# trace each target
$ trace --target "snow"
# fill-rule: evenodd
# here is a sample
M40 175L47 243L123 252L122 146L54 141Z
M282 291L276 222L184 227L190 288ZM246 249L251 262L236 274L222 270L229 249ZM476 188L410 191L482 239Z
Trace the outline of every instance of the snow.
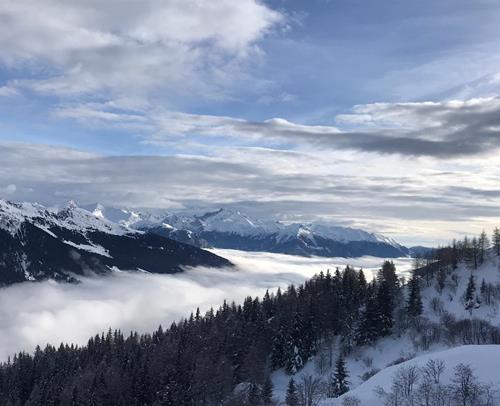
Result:
M278 230L276 223L267 223L252 219L238 211L222 209L216 212L202 216L203 217L202 222L204 230L231 233L242 235L258 236L259 235L276 233Z
M17 234L21 225L25 221L26 217L30 219L43 216L49 213L43 213L43 209L39 206L35 204L25 203L12 203L6 200L0 199L0 229L3 229L7 231L12 235Z
M422 296L423 302L427 304L424 308L424 316L432 321L439 322L440 315L433 312L430 303L433 298L440 298L443 310L453 315L459 319L466 319L471 317L485 320L495 325L500 325L500 310L496 301L491 306L481 302L480 308L476 308L471 311L465 309L463 299L463 295L467 286L469 277L471 273L474 277L476 286L476 292L479 296L481 283L483 279L488 283L496 284L500 282L500 271L498 257L490 257L476 270L468 269L464 264L460 264L458 269L454 273L457 278L457 286L452 282L449 275L442 293L438 292L435 286L437 282L433 281L432 285L422 290Z
M398 247L402 247L397 242L380 234L372 233L353 228L336 226L325 222L303 223L285 223L273 220L264 220L252 218L238 210L225 209L199 214L188 212L169 213L161 210L146 210L142 212L122 209L106 208L98 204L93 211L94 215L100 218L104 218L130 228L141 229L167 225L173 229L194 231L213 231L257 238L262 238L273 235L279 242L294 238L302 238L314 241L315 236L342 242L356 241L381 242Z
M55 238L58 238L57 235L56 235L51 231L50 230L48 227L40 225L40 224L35 225L40 229L46 232L47 233L51 236Z
M46 232L52 236L57 237L50 229L53 227L58 227L80 231L99 231L112 234L122 235L133 231L124 226L108 220L102 217L102 212L93 213L77 206L75 202L71 201L63 208L59 210L50 210L43 206L33 203L15 203L0 199L0 229L4 229L12 235L16 235L19 231L22 224L27 221Z
M341 401L346 395L355 396L361 401L361 405L380 406L384 405L384 401L376 396L375 391L376 387L380 387L389 392L393 377L399 368L412 366L423 367L430 360L442 360L445 364L446 368L442 376L442 383L447 384L451 383L454 368L460 363L471 366L475 375L482 384L491 384L494 390L500 390L500 376L498 373L498 361L500 358L500 345L467 345L423 355L397 365L388 367L384 369L353 390L337 399L324 400L321 405L341 405ZM497 401L500 400L497 393Z
M59 225L65 228L79 230L85 229L90 230L94 230L117 235L122 235L131 231L123 226L100 217L84 209L78 207L73 203L58 211L54 217Z
M70 241L64 240L63 242L66 244L78 249L93 253L110 258L112 258L108 251L101 246L96 245L92 244L77 244Z

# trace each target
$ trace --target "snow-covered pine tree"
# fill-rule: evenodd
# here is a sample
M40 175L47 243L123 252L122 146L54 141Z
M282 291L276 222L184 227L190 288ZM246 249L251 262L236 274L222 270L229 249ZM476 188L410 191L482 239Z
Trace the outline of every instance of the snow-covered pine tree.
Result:
M298 372L303 366L305 361L306 361L303 346L304 328L304 324L302 319L302 315L297 311L296 311L294 316L294 320L289 340L286 347L286 363L285 367L289 373L294 374Z
M291 344L290 346L289 357L286 364L286 368L289 373L294 374L295 374L303 367L304 363L303 357L302 357L300 349L297 345Z
M348 373L345 365L345 361L341 353L336 362L334 374L333 372L330 383L329 394L330 397L338 397L345 393L349 391Z

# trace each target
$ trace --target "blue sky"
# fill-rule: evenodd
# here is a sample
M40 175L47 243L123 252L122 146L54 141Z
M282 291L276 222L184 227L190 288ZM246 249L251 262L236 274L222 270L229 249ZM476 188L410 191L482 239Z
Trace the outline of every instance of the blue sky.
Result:
M497 1L327 1L250 0L205 2L168 0L85 2L32 1L4 1L0 6L0 141L4 151L0 160L0 193L8 198L58 204L71 197L85 204L99 202L145 207L238 206L283 219L322 218L341 224L376 230L404 240L434 242L490 228L498 218L499 180L495 176L500 135L499 117L500 5Z

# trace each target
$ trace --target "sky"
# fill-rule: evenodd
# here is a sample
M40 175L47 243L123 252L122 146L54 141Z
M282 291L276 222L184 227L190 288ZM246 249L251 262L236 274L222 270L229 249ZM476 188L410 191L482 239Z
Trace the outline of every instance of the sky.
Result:
M106 205L173 209L239 207L251 214L288 221L320 219L382 233L406 244L434 245L500 225L500 3L495 0L455 0L404 2L397 0L364 1L352 0L220 0L209 2L193 0L110 0L106 1L4 0L0 4L0 197L56 205L72 199L83 205L99 202Z

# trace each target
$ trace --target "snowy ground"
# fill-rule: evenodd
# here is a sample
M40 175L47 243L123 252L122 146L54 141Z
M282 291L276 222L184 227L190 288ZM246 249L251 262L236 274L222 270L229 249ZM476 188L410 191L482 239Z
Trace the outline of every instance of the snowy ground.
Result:
M431 358L438 358L449 361L447 368L450 374L457 362L470 363L475 370L476 375L485 383L492 383L500 392L500 374L498 374L498 360L500 360L500 346L466 346L451 350L443 343L433 344L427 351L415 350L411 337L406 335L401 337L388 337L380 340L372 347L364 347L356 349L346 358L346 364L349 375L351 394L359 397L362 401L361 405L378 406L383 404L376 396L373 390L376 386L388 387L397 368L390 366L394 363L412 359L410 362L424 363ZM439 315L434 312L431 307L431 300L438 297L442 302L442 309L452 314L458 319L474 317L486 320L495 325L500 325L500 312L497 304L487 305L483 302L479 308L472 310L472 314L465 309L462 297L466 289L469 275L473 272L477 287L478 295L482 280L495 284L500 283L500 271L498 258L494 257L487 260L479 269L473 271L461 264L456 272L456 283L448 276L444 290L440 294L436 288L435 279L429 286L422 289L422 298L424 306L423 316L435 322L439 322ZM273 373L273 381L275 385L275 392L278 399L284 400L286 389L290 376L281 370ZM320 374L317 368L318 355L306 364L304 368L295 376L295 381L300 381L301 376L314 375L326 380L331 371ZM360 377L370 370L381 370L365 383ZM341 405L340 400L326 399L320 405ZM334 347L333 352L333 362L338 357L338 348Z
M252 253L229 250L214 250L219 254L228 258L238 266L235 270L198 268L189 270L183 274L165 275L119 272L107 277L86 277L80 285L57 284L51 281L33 284L27 283L0 289L0 361L20 350L32 351L36 345L57 344L63 341L84 344L89 337L110 327L130 331L150 332L161 324L168 327L172 321L188 316L198 306L203 310L208 310L211 306L218 307L224 299L240 301L247 295L262 296L266 289L275 289L287 286L291 283L299 284L316 273L348 264L366 269L377 269L384 260L380 258L366 257L353 260L302 257L263 253ZM404 258L395 262L401 270L408 269L412 260Z
M451 383L454 368L460 363L468 365L472 368L479 382L486 384L491 384L493 389L498 392L500 390L500 374L498 374L498 361L500 358L500 345L468 345L454 348L423 355L398 365L389 367L384 369L349 393L349 395L357 397L361 401L361 405L378 406L383 406L383 400L375 395L375 390L379 387L383 388L386 392L390 391L391 382L398 369L410 366L424 367L429 360L440 360L444 362L446 367L442 377L442 383L446 385ZM321 405L341 405L343 396L337 400L324 401ZM496 393L496 404L500 401L499 393Z

